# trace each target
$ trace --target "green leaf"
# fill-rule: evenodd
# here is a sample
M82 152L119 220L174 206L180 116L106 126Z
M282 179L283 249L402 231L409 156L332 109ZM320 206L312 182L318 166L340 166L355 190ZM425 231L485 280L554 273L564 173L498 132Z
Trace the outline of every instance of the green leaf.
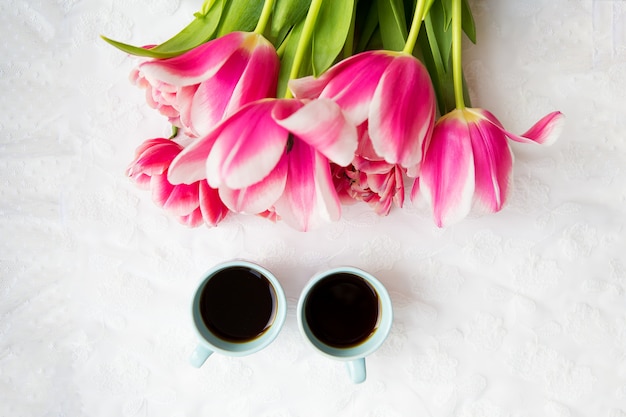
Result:
M217 0L211 6L206 15L197 14L196 19L192 22L174 37L152 49L152 51L166 53L182 51L191 49L211 39L215 33L221 17L225 0Z
M462 28L472 43L476 44L476 33L475 22L469 5L467 0L463 0L462 5Z
M368 50L380 50L384 49L383 44L382 38L379 27L377 27L368 42L365 49Z
M379 22L378 13L377 2L371 0L367 1L363 0L357 5L356 28L356 47L355 52L362 52L367 49L367 46L372 38L378 27Z
M122 51L132 55L145 57L156 58L168 58L175 55L164 53L160 53L152 52L151 49L142 48L116 41L106 37L103 35L99 35L102 39L111 45Z
M438 44L433 34L434 30L431 15L427 15L419 35L418 40L424 61L431 78L437 99L440 113L445 114L455 106L455 101L452 78L452 71L446 71Z
M462 28L470 40L474 43L476 43L476 33L475 22L469 5L468 0L462 0ZM444 12L445 20L444 18L445 30L447 31L451 23L452 17L451 13L452 5L452 0L440 0L439 2L443 8Z
M185 52L211 39L213 36L219 22L225 0L218 0L212 4L212 6L205 16L197 12L195 19L176 35L163 43L152 48L143 48L127 44L102 36L102 39L124 52L137 56L156 58L168 58L180 55Z
M452 1L454 0L440 0L439 3L438 1L439 5L443 10L443 15L444 17L442 21L445 27L446 28L443 29L448 30L452 21Z
M421 29L418 39L418 43L420 47L421 57L430 75L436 95L439 112L442 115L447 113L456 107L453 78L453 72L450 66L446 71L442 61L441 52L438 48L436 41L429 37L429 31L428 26L431 23L427 17L425 24ZM463 76L463 92L465 105L471 107L471 102L465 80Z
M444 71L447 71L449 66L452 46L452 32L451 27L448 23L444 4L443 0L442 2L434 4L431 8L430 12L427 16L428 23L426 25L428 36L431 41L434 39L437 46L437 51L433 51L439 55Z
M425 5L424 14L427 14L432 6L435 0L427 0L427 1Z
M404 48L408 34L403 2L400 0L377 0L377 4L379 19L379 25L384 48L388 50L400 51Z
M223 36L231 32L238 31L250 31L254 30L261 14L264 3L263 1L237 0L228 0L225 5L223 16L218 28L218 36Z
M271 34L281 39L299 22L305 18L308 9L311 3L311 0L276 0L272 16L271 25Z
M312 62L314 75L317 77L332 65L338 55L342 50L349 32L353 14L354 0L327 0L322 3L313 33L312 38Z

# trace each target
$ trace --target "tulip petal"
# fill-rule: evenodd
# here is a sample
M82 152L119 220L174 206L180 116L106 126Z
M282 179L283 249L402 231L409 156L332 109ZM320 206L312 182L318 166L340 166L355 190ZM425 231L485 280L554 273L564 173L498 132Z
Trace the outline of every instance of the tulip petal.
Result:
M325 157L304 142L294 141L293 147L288 156L289 162L287 180L283 194L275 203L275 211L287 224L301 231L307 231L315 228L327 221L334 221L340 219L341 209L340 202L334 187L331 175L329 162Z
M348 165L352 161L357 145L357 129L345 117L340 107L333 101L326 99L316 99L308 102L301 108L284 118L278 111L273 113L276 123L288 130L295 136L314 148L335 163L344 166Z
M191 118L195 129L201 134L206 133L224 118L230 116L246 104L261 99L274 96L276 92L277 78L280 62L273 47L269 43L265 42L254 49L251 54L245 53L234 53L224 63L215 75L201 83L193 99L193 103L191 107Z
M244 105L251 102L265 98L275 97L278 80L278 74L280 70L280 61L273 46L263 38L259 38L263 41L263 44L256 47L252 52L245 69L240 76L236 86L232 93L229 105L226 109L226 116L231 115Z
M463 117L454 117L455 113L449 115L435 126L432 139L422 165L420 178L412 193L412 198L415 198L415 188L418 187L432 207L436 225L441 228L462 219L470 212L475 186L474 165L471 144L468 138L468 127Z
M395 53L384 51L368 51L350 57L332 67L316 80L307 77L299 80L292 80L289 85L295 96L300 98L315 95L319 91L319 98L329 98L336 102L344 111L349 120L355 125L359 125L367 119L371 100L380 79L386 68L396 57Z
M283 157L269 175L259 182L248 187L235 190L224 187L219 189L219 195L226 206L233 211L246 214L260 214L270 209L283 192L287 178L287 158Z
M235 88L243 71L244 71L247 63L247 56L240 54L234 54L226 60L218 71L211 77L200 83L191 103L190 111L190 119L195 131L201 135L207 133L221 121L227 115L226 110L229 106Z
M198 208L191 213L183 216L179 216L177 220L182 224L189 227L193 228L198 227L203 224L203 217L200 208Z
M194 184L186 185L188 184L173 185L168 181L166 175L156 175L151 177L151 182L152 196L155 203L174 215L182 216L190 213L197 208L199 204L198 185Z
M475 123L468 123L475 169L475 201L488 212L496 212L501 209L506 199L510 185L510 180L513 162L513 155L504 135L504 133L493 124L482 120Z
M202 218L207 225L212 226L216 226L228 213L228 209L220 198L218 190L211 188L205 179L199 182L199 195L200 209L202 216Z
M168 181L174 184L182 184L180 183L190 184L206 178L206 162L209 154L222 129L223 125L221 123L217 128L210 132L207 136L197 139L183 149L177 157L172 162L168 171Z
M171 162L177 155L181 151L182 147L176 143L168 139L162 138L157 138L145 141L136 149L135 156L135 160L130 163L126 171L127 175L133 177L141 173L149 175L156 175L164 173Z
M186 86L180 88L176 96L176 102L175 106L179 113L180 124L185 128L185 133L194 137L203 137L208 131L200 133L194 128L191 118L191 111L193 99L198 89L199 85L194 85L192 86Z
M404 182L404 178L402 170L397 167L394 171L395 179L395 193L393 196L393 200L397 207L402 208L404 204L405 194Z
M302 104L292 100L283 100L267 99L246 105L224 122L218 138L215 142L206 162L207 172L207 178L211 187L218 188L224 186L231 189L241 189L257 183L267 176L275 167L284 153L289 134L287 130L277 124L272 117L272 111L275 106L280 105L284 107L294 106L294 110Z
M369 133L372 144L377 154L384 158L389 164L399 164L403 167L407 168L418 164L422 158L424 144L429 138L433 129L435 114L435 100L434 91L428 73L421 63L413 57L408 55L398 57L391 63L383 75L373 96L369 113Z
M515 141L523 143L535 143L547 145L553 144L559 137L564 127L564 115L558 111L552 112L545 116L536 123L527 131L521 135L517 135L506 130L494 115L488 111L483 109L466 109L469 111L481 115L503 132L506 136Z
M140 70L147 79L158 80L180 87L181 86L197 84L213 75L235 51L241 48L246 38L255 34L240 32L233 32L226 35L205 43L178 56L166 59L157 59L145 62L140 65Z
M312 76L308 76L296 79L293 79L288 82L288 86L294 97L298 99L313 99L318 98L326 85L328 84L329 78L327 72L318 78Z

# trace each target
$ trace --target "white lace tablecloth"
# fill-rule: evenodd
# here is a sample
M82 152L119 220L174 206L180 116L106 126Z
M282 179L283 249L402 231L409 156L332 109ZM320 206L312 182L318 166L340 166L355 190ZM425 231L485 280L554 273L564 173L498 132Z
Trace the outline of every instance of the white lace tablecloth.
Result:
M626 192L626 2L605 0L471 1L478 27L478 46L467 45L464 62L474 104L493 111L510 130L521 133L547 112L560 109L568 119L559 142L549 148L512 144L516 157L512 197L503 212L485 217L473 217L444 230L435 227L426 208L410 205L382 219L360 204L345 209L342 220L307 235L257 217L230 216L216 229L187 229L168 216L123 174L142 140L169 134L167 122L144 103L143 92L129 84L128 75L136 61L99 40L99 34L141 45L161 42L188 23L200 0L3 0L0 10L0 416L151 416L204 416L305 417L309 416L626 417ZM196 342L190 318L190 299L202 273L215 263L241 257L264 264L282 280L290 306L285 327L275 342L262 352L244 358L211 357L202 369L194 369L186 362ZM391 335L382 348L368 359L368 380L359 386L349 383L342 364L319 356L300 337L295 316L296 301L305 282L317 271L346 263L375 273L389 288L396 314Z

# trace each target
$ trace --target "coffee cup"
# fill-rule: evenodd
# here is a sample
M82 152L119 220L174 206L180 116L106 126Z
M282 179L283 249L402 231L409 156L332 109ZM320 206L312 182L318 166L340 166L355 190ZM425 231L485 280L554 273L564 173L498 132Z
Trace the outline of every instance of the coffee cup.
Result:
M189 361L195 367L201 367L213 352L231 356L242 356L251 354L264 348L272 342L280 332L286 318L287 306L286 298L278 280L270 271L254 263L242 260L234 260L214 266L204 274L193 299L192 308L192 318L199 342Z
M393 319L392 304L389 295L382 283L369 273L354 267L339 267L317 274L307 283L303 290L298 303L297 312L298 325L305 339L313 348L326 357L345 362L349 376L355 384L366 380L366 371L365 358L380 347L390 332Z

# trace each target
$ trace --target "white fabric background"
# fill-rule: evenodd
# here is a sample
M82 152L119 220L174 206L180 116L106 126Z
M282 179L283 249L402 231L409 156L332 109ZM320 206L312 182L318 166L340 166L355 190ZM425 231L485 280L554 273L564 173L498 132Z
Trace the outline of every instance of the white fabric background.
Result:
M229 216L217 229L186 229L161 211L123 175L141 141L170 133L166 121L144 103L142 92L129 84L127 76L136 61L97 39L100 33L136 44L158 43L179 30L199 7L200 0L17 0L0 4L0 416L24 416L221 416L307 417L311 416L626 417L626 188L624 182L626 155L626 1L577 0L471 1L478 27L478 46L466 45L465 64L474 104L492 110L510 130L521 133L547 112L561 109L568 119L561 139L550 148L513 144L516 159L512 199L500 214L472 219L442 231L434 226L427 208L410 204L382 219L360 204L346 209L342 221L306 235L256 217ZM186 362L196 343L190 319L190 299L203 272L213 264L236 257L257 261L273 271L282 282L291 305L286 324L279 338L265 351L243 358L211 357L202 369L192 369ZM396 315L392 333L382 348L368 359L368 379L363 385L350 384L340 363L317 356L299 336L294 309L303 284L318 270L347 263L375 273L390 290Z

